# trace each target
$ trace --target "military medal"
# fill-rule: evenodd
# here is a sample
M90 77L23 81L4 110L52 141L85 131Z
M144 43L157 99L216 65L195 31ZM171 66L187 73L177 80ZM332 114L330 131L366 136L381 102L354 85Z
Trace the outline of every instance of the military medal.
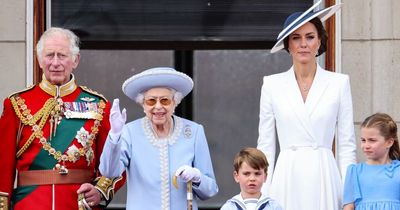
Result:
M99 107L98 103L92 102L64 102L64 116L68 119L72 118L85 119L100 119L102 118L101 113L98 112L98 107ZM88 100L90 99L85 99Z

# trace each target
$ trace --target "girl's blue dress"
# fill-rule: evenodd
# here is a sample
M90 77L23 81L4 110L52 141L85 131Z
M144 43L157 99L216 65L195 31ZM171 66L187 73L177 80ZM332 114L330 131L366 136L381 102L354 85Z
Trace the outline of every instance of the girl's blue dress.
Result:
M369 165L365 163L354 164L349 166L347 172L344 189L344 195L343 204L354 203L356 210L400 210L400 161L394 159L391 163L383 165Z

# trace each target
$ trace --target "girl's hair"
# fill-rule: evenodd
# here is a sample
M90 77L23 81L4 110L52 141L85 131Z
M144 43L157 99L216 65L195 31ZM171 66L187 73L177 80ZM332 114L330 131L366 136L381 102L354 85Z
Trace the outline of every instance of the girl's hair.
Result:
M263 169L265 173L267 173L268 165L269 165L266 157L263 152L255 148L248 147L243 149L238 153L237 153L234 159L234 163L233 163L235 172L236 171L237 173L244 162L245 162L250 166L253 168L258 170Z
M327 33L321 21L318 17L311 19L309 22L313 24L316 28L317 30L318 36L321 40L321 44L318 50L318 52L316 56L317 57L322 54L327 50L327 42L328 38ZM286 51L290 53L289 50L289 36L287 36L284 40L284 48Z
M394 141L392 146L390 147L389 154L390 159L395 160L399 160L400 158L400 151L398 139L397 134L397 126L393 119L387 114L383 113L376 113L366 118L362 124L361 123L361 128L375 128L379 130L381 136L382 135L385 139L386 140L392 138L393 138Z

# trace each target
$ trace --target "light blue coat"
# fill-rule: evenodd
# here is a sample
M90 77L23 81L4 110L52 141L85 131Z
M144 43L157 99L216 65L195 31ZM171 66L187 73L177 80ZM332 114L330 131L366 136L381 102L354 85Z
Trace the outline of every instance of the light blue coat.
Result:
M183 165L188 165L199 169L201 173L201 181L198 186L193 183L193 210L198 209L196 200L200 199L204 200L213 196L218 192L218 188L215 178L208 146L204 131L203 126L194 122L174 116L174 130L170 137L165 139L156 139L151 129L151 122L145 117L126 124L119 139L113 139L109 136L101 156L100 171L105 177L119 177L126 169L127 175L127 210L159 210L161 209L182 210L187 208L186 184L178 179L179 188L177 190L172 184L172 178L176 170Z

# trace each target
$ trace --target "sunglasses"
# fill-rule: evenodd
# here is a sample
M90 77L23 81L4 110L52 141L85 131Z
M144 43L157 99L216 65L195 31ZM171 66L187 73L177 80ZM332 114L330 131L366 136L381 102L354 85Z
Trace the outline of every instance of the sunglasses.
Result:
M148 98L150 99L145 99L144 101L146 105L151 106L152 106L156 105L157 101L159 101L161 105L167 106L171 104L172 103L172 99L166 98Z

